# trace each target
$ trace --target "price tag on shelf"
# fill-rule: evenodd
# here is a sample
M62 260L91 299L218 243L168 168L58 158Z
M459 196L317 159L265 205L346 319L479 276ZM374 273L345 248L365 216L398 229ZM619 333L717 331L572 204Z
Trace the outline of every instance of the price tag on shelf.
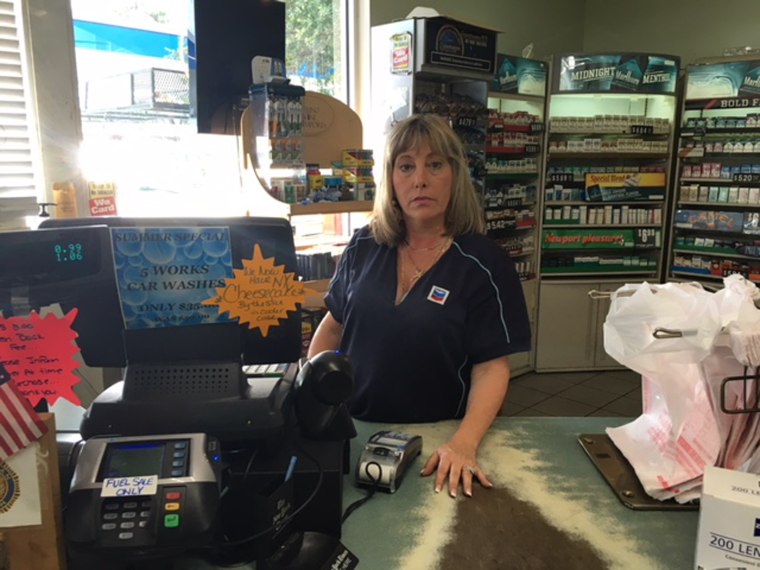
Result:
M760 183L760 174L740 173L735 173L732 177L733 182L752 183Z
M574 178L572 173L550 173L549 176L549 181L554 183L573 182Z
M461 115L454 118L454 128L475 128L478 126L478 122L477 117L473 116Z
M654 127L651 125L630 125L630 134L636 134L649 135L654 134Z
M544 123L540 122L532 122L534 123L530 123L530 133L541 133L545 130L545 126Z

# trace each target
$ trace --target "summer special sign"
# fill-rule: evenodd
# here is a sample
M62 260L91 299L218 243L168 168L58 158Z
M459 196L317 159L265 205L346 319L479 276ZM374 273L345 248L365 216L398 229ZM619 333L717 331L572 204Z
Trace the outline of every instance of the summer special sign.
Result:
M623 93L627 92L671 94L675 92L679 66L678 58L667 56L635 54L593 55L578 54L562 56L559 63L559 82L558 91L563 92L600 92Z
M138 329L226 322L231 320L228 314L220 314L219 307L203 305L204 301L217 297L217 288L224 287L225 279L233 277L229 231L227 227L179 228L111 228L116 274L124 321L126 329Z

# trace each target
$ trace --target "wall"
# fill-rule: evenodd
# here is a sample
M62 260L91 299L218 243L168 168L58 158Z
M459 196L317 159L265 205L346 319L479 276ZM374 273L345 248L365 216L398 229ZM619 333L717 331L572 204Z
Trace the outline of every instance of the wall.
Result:
M583 50L588 52L609 51L638 51L667 53L681 56L683 65L700 58L722 55L724 48L743 46L760 47L760 3L756 0L723 0L719 2L704 0L586 0L583 45Z
M498 3L491 0L422 0L421 5L419 0L357 0L362 10L369 12L368 23L370 27L405 18L417 6L429 6L448 17L499 30L497 52L519 55L527 44L533 43L532 58L543 59L554 53L581 51L583 47L583 32L585 0L535 0L531 2L516 0L502 0ZM361 72L355 74L358 80L355 105L365 125L365 146L372 146L366 126L372 123L367 114L370 108L370 74L365 71L370 69L369 43L363 44L355 59ZM366 29L359 33L369 39L370 31Z
M555 53L578 51L594 52L605 51L636 51L668 53L681 56L683 64L696 59L719 55L728 47L749 46L760 47L760 0L724 0L720 2L700 0L537 0L533 2L506 0L497 3L490 0L429 0L420 2L413 0L370 0L370 25L376 25L403 18L417 5L433 7L439 12L461 20L494 27L502 32L499 36L498 52L519 55L526 43L534 42L533 57L542 58Z
M430 6L440 13L462 21L494 28L500 31L497 48L499 52L519 55L525 46L532 41L534 45L533 58L543 58L554 53L583 50L584 0L536 0L529 2L522 0L502 0L498 3L491 0L471 0L464 2L460 0L430 0L421 2L413 0L372 0L370 6L370 25L377 25L404 18L416 6Z

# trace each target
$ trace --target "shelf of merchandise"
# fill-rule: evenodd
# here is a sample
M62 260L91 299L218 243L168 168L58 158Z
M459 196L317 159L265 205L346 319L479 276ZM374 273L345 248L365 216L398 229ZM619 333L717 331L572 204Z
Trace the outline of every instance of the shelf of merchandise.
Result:
M447 119L463 143L469 162L470 177L476 190L480 194L484 193L486 131L487 127L487 109L486 104L487 82L483 80L467 80L447 75L444 70L437 73L417 73L413 75L413 112L418 113L432 113L440 115Z
M383 150L390 127L414 113L427 113L441 115L447 119L464 144L468 159L471 178L477 191L482 193L485 171L485 140L487 124L486 98L489 84L493 77L496 52L495 33L486 32L468 47L468 54L460 56L444 56L438 51L437 34L454 33L459 23L451 22L444 32L438 19L411 18L373 26L370 35L372 110L369 122L369 140L377 155ZM376 178L382 174L376 171Z
M486 218L487 234L500 244L513 259L522 282L534 339L537 326L538 298L538 237L540 210L540 190L542 186L544 145L547 63L499 53L497 57L497 73L488 93L488 124L485 147L485 187L483 205ZM510 367L514 375L534 370L534 352L511 356Z
M545 98L541 96L493 91L488 92L488 126L485 151L485 187L483 203L487 222L487 234L503 245L508 251L518 249L531 252L518 265L518 272L524 281L536 279L537 250L535 246L538 226L538 190L540 186L543 143ZM514 220L514 224L506 225L498 223L505 217Z
M290 204L290 216L305 215L313 215L336 214L359 212L370 212L373 207L373 201L358 201L323 202L305 205L295 204Z
M752 79L752 72L760 63L756 57L722 58L687 67L686 84L678 142L677 182L671 223L673 228L669 244L668 276L674 280L698 281L713 289L721 287L723 278L734 273L739 273L751 281L760 283L760 105Z
M613 258L637 256L645 251L646 264L636 271L656 280L661 272L661 254L665 225L670 152L676 104L675 95L643 93L553 93L549 102L548 146L542 227L541 276L546 277L594 274L598 278L618 271ZM609 252L596 252L600 262L596 271L589 266L578 272L575 267L577 258L589 258L584 242L594 244L595 238L602 239L613 231L626 229L655 231L643 241L654 245L643 250L637 245L642 241L636 237L618 240L619 247ZM569 229L576 228L584 233L577 242L578 246L555 251L547 241L551 235L547 233L560 228ZM619 146L627 147L645 145L646 151L618 151ZM588 150L566 151L561 149L577 145L606 151Z
M664 271L667 212L677 99L675 91L679 59L668 56L641 54L602 55L576 54L555 56L552 63L552 80L547 102L546 156L540 220L539 308L536 371L602 370L621 367L603 349L602 327L609 301L588 301L589 290L613 291L626 282L659 281ZM572 306L572 315L558 319L557 310Z
M308 205L290 205L289 218L312 216L318 218L317 227L320 232L313 235L296 235L295 242L297 255L321 253L324 257L333 257L334 263L325 264L318 274L324 278L304 280L304 285L308 289L303 308L318 312L324 308L323 299L328 287L337 258L330 256L330 252L341 251L348 244L352 230L362 226L366 221L365 215L372 210L372 201L346 201L331 203L320 203ZM294 223L294 228L301 228L305 223Z
M265 86L251 91L251 102L242 114L241 123L244 157L243 165L255 173L257 194L254 215L267 215L287 217L292 223L297 257L299 278L303 278L307 293L303 306L305 323L309 312L314 313L316 322L324 306L323 299L338 255L348 242L352 232L366 221L366 214L372 210L373 202L369 200L324 201L307 204L303 203L307 197L304 164L315 164L327 172L332 163L340 161L343 150L360 148L362 138L362 125L357 115L341 102L325 95L274 86ZM331 119L331 127L315 129L309 124L294 126L290 135L294 142L282 146L279 136L271 130L278 123L270 116L278 107L269 100L283 90L294 97L302 96L304 103L317 118L312 117L314 124L321 124L317 116L327 114ZM286 161L274 161L274 148L302 149L302 155L292 156ZM320 279L308 279L312 274Z

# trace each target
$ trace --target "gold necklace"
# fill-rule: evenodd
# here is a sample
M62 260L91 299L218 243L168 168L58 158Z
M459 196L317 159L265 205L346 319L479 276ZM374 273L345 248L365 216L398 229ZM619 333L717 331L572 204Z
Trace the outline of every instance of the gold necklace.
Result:
M447 238L437 245L438 249L434 258L427 268L423 270L416 263L409 253L409 251L417 251L407 244L408 249L406 254L415 271L409 280L408 288L406 287L407 292L419 278L427 271L435 265L449 245L449 239ZM402 254L401 262L402 276L402 280L406 280L404 257Z
M408 240L404 239L404 244L409 250L417 252L420 251L432 251L442 246L448 240L445 237L441 242L429 247L424 247L416 248L411 245Z

